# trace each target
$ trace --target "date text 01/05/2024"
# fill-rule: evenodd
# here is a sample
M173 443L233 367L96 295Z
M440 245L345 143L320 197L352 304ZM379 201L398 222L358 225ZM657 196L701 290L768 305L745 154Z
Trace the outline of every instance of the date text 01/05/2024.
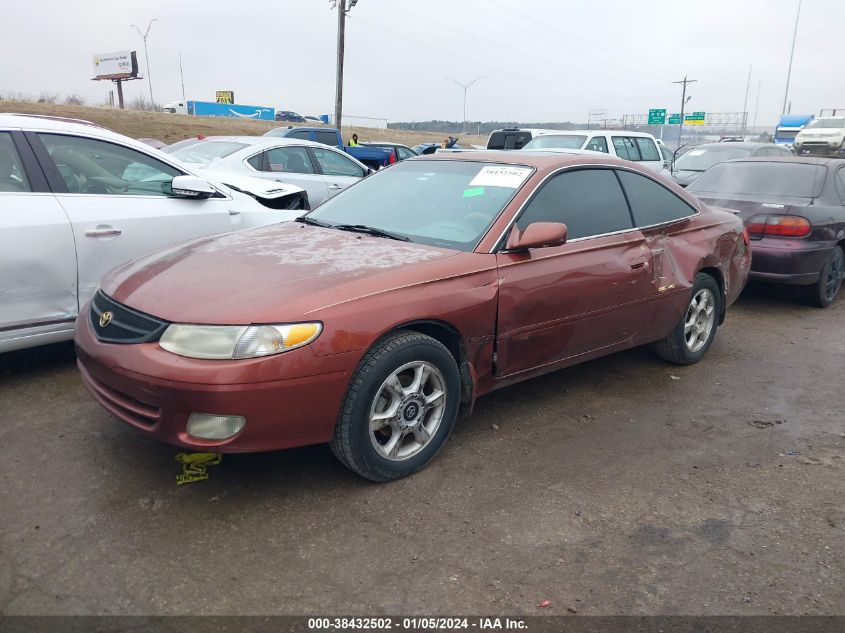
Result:
M308 618L308 630L367 630L376 631L399 630L466 630L470 629L487 630L519 630L527 628L526 622L520 618L484 617L475 618L457 617L419 617L391 618L392 617Z

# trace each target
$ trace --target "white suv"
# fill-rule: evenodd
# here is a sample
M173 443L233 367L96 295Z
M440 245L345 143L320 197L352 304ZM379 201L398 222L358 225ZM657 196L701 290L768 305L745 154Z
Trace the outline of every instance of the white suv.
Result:
M535 137L522 148L526 150L559 149L581 149L601 152L619 158L636 162L656 172L665 170L664 159L654 137L650 134L639 132L603 130L570 130L544 134Z
M845 117L841 116L819 118L812 121L795 136L794 147L795 153L799 155L845 156Z

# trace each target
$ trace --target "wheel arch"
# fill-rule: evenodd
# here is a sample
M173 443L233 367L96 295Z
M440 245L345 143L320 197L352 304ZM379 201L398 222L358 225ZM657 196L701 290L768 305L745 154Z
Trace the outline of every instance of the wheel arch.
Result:
M429 336L444 345L454 358L458 367L461 379L461 407L471 407L474 399L474 375L467 358L467 349L463 336L457 328L445 321L434 319L421 319L395 325L383 334L386 336L400 330L408 330Z
M706 274L714 278L719 288L721 295L720 308L718 320L718 324L720 325L724 323L727 306L727 299L724 275L718 267L710 266L705 266L698 271L699 274Z

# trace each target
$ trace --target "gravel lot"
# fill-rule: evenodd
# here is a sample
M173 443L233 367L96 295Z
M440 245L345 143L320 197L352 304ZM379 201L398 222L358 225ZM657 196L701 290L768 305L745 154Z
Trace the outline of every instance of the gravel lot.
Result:
M106 414L84 391L75 367L72 345L63 345L0 356L0 612L8 614L383 614L387 613L638 614L845 614L845 387L845 299L826 311L802 306L789 290L751 287L733 309L704 362L687 368L665 365L645 349L619 354L509 388L480 400L473 416L459 421L454 436L431 466L411 478L383 486L369 483L344 470L323 446L260 455L226 456L205 481L177 487L177 449L150 440Z

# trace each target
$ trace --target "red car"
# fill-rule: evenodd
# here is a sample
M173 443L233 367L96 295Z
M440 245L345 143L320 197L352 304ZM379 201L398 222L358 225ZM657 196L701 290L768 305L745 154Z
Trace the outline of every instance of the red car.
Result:
M729 307L746 283L751 255L742 222L733 214L706 206L680 188L626 162L604 157L555 153L464 152L413 158L365 179L297 221L192 241L142 258L111 272L77 324L76 341L80 368L87 389L112 414L148 434L177 445L201 451L234 452L262 451L327 442L342 463L366 478L382 482L407 475L425 465L445 443L460 410L494 389L634 346L654 343L658 356L675 363L696 363L706 352Z

